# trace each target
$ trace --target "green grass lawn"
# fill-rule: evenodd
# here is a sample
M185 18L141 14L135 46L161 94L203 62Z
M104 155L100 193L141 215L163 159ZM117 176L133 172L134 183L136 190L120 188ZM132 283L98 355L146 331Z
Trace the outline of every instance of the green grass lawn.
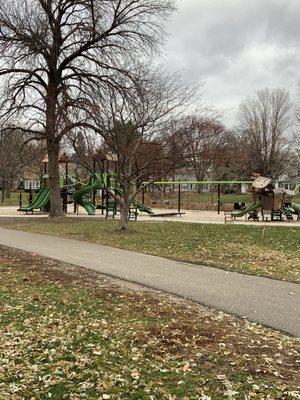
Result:
M298 340L248 322L180 300L159 293L121 288L93 272L58 263L55 261L0 247L0 398L4 400L22 400L26 399L45 400L50 398L55 400L70 399L153 400L290 399L297 398L297 364L299 344Z
M65 237L127 249L211 266L215 266L234 271L292 281L300 281L300 229L296 227L290 227L226 225L195 224L175 222L152 223L144 222L130 223L128 232L120 233L117 228L117 221L107 220L89 220L79 221L69 219L62 221L27 221L9 226L16 229Z

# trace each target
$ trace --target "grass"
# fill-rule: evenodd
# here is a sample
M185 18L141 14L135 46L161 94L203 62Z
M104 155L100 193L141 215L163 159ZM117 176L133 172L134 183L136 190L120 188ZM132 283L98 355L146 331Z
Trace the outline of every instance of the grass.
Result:
M126 233L120 233L117 228L117 222L110 220L91 220L77 221L69 219L62 221L27 221L17 224L9 225L9 227L37 233L47 234L107 245L201 264L218 267L234 271L284 280L300 282L300 229L296 227L277 227L271 226L265 227L237 225L225 225L193 224L174 222L152 223L143 222L131 223L130 228Z
M14 206L18 207L19 205L19 198L20 192L11 192L11 197L9 198L5 198L4 202L1 202L2 195L2 191L0 189L0 207L2 206L6 206L6 207L10 206ZM29 193L22 192L22 200L24 205L28 204Z
M96 274L50 260L0 247L0 385L1 399L10 400L33 399L37 400L54 399L94 399L151 400L294 399L299 382L297 375L298 340L242 320L161 294L117 287L114 283Z

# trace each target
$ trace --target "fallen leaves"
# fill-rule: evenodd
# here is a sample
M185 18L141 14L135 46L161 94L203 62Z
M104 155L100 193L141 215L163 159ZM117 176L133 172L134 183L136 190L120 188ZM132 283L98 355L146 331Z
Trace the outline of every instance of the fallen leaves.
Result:
M135 380L141 379L140 378L140 373L138 371L134 371L131 373L131 377Z
M298 341L244 320L240 320L222 313L203 309L182 300L175 302L167 296L142 292L133 292L115 287L91 273L66 267L35 256L35 267L31 269L31 260L27 255L22 259L21 253L11 262L7 250L5 268L0 267L0 394L5 400L44 399L43 392L51 399L114 399L192 400L235 399L298 399L297 380L299 365ZM24 281L24 272L27 261L26 272L30 278ZM37 294L41 300L32 301Z

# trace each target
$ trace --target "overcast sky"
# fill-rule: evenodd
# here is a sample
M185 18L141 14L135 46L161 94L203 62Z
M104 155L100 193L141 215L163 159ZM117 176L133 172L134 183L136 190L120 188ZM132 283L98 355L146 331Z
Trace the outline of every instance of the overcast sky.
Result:
M251 95L258 89L266 87L283 87L289 90L294 100L298 97L300 103L299 83L300 77L300 0L178 0L178 11L174 16L168 27L170 35L166 49L165 59L169 70L181 70L185 81L197 83L205 82L204 91L204 99L206 103L212 104L222 109L230 109L227 113L226 122L233 125L236 121L239 104L247 95Z

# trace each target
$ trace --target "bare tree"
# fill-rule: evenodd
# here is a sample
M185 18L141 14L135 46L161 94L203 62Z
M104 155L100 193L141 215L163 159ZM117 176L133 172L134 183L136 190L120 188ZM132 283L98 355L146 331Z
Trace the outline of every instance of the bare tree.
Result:
M24 176L25 172L27 168L36 166L38 171L44 152L42 148L33 145L24 141L24 133L20 131L16 130L13 131L9 129L0 129L0 182L2 189L2 203L6 195L9 199L11 190L15 181L21 180Z
M0 0L0 48L1 54L0 75L6 79L0 116L5 123L31 134L35 139L45 140L49 158L50 202L51 206L50 217L63 217L59 181L59 154L61 138L74 128L80 126L79 111L90 92L92 86L96 85L99 89L119 85L120 81L116 82L115 75L122 75L130 81L131 71L128 67L138 54L144 58L159 50L165 38L163 27L164 21L174 9L173 0L4 0Z
M212 160L212 165L213 175L214 179L225 180L239 180L243 179L250 178L251 174L247 167L248 155L243 142L243 138L240 137L239 133L235 132L235 130L228 130L226 129L222 136L222 140L218 144L218 145L215 149L215 156Z
M203 116L195 114L184 117L175 122L174 130L177 131L180 138L183 166L191 171L195 176L197 181L202 181L208 177L213 178L218 172L217 167L224 161L227 132L225 127L217 118L212 115L205 115Z
M268 176L274 179L278 178L284 171L289 159L289 142L288 134L294 120L292 113L292 105L289 94L285 89L277 89L271 90L267 88L263 90L257 91L254 97L246 99L240 106L240 125L243 135L242 139L244 144L247 149L248 161L248 166L249 170L258 172L265 176Z
M136 196L148 184L142 185L143 180L147 178L153 181L170 172L181 159L181 155L174 156L171 151L171 145L176 136L171 130L171 120L186 108L194 98L195 89L186 87L180 83L177 76L167 76L163 74L146 70L140 70L134 87L124 93L113 90L108 91L105 99L102 93L94 94L94 107L91 111L90 119L94 122L92 126L88 123L85 125L100 134L113 157L115 157L117 170L117 180L123 193L121 197L111 194L119 204L121 209L120 229L125 230L127 225L130 205Z

